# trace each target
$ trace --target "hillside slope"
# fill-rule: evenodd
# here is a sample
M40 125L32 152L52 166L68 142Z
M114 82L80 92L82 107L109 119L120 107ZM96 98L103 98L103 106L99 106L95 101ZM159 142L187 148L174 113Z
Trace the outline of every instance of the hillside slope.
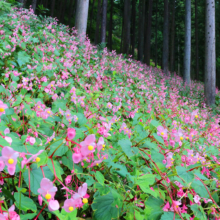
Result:
M6 211L14 202L17 214L23 219L45 219L53 219L54 214L60 219L79 217L91 217L95 220L128 219L150 219L154 220L177 219L202 219L213 218L220 219L219 196L219 150L220 138L219 115L211 117L210 112L201 101L203 97L203 85L195 82L186 92L181 77L167 77L158 69L148 67L140 63L106 51L99 51L87 41L82 44L76 37L74 30L69 30L66 26L60 25L52 18L42 20L34 15L31 10L13 10L10 15L1 15L0 30L0 71L1 75L0 98L0 110L1 120L0 125L2 154L0 158L1 180L4 189L2 193L8 206L3 205L0 216L7 215ZM11 195L11 185L15 193Z

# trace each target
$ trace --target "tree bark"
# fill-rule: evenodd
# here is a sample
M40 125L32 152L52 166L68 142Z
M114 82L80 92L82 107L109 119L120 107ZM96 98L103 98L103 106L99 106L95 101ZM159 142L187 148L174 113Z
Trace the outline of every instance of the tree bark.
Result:
M142 63L143 61L144 45L144 33L145 17L145 0L140 0L139 3L139 25L138 42L138 61L139 59Z
M172 15L171 33L171 48L170 63L170 71L173 72L174 72L174 68L175 54L175 0L173 0Z
M184 55L184 67L183 78L184 82L188 85L190 85L190 79L191 81L190 77L191 63L191 0L186 0L185 3L185 38Z
M102 12L102 16L101 31L101 43L106 43L106 32L107 16L107 6L108 0L103 0Z
M155 67L157 67L157 39L158 25L158 0L156 0L156 22L155 33L156 31L155 36Z
M130 0L124 0L124 27L123 42L122 53L127 54L129 53L130 39L130 10L131 6L130 4Z
M62 0L63 4L62 6L61 15L60 22L63 23L64 23L65 14L66 4L66 0Z
M32 8L34 12L35 13L37 5L37 0L32 0Z
M86 37L87 24L88 14L89 4L89 0L77 0L76 15L75 27L76 27L78 37L80 38L82 42L84 42Z
M131 35L131 53L134 58L135 43L136 33L135 26L136 28L136 0L132 0L132 14L131 18L132 18Z
M55 0L52 0L51 9L51 17L54 17L55 4Z
M150 63L150 57L151 49L150 51L151 45L151 31L152 15L152 10L153 0L149 0L148 9L147 26L146 35L145 40L146 38L145 47L144 61L149 67Z
M197 0L195 0L195 39L196 47L195 49L196 55L195 59L196 57L196 66L195 70L196 74L195 73L196 77L196 80L199 80L199 47L198 42L199 44L198 39L198 7Z
M108 45L111 52L112 50L112 34L113 20L113 7L114 1L112 0L111 1L110 16L109 26L108 41Z
M168 66L169 50L169 13L168 0L164 0L164 16L163 33L163 53L162 64L162 68L165 74L168 75Z
M62 0L61 2L60 0L59 8L59 12L58 16L59 22L62 22L62 13L64 5L64 1L66 0Z
M214 104L215 104L216 86L216 58L215 37L215 1L213 0L206 0L206 10L205 39L205 86L204 88L206 105L210 106Z
M96 24L95 39L95 44L97 45L99 42L99 35L100 27L101 13L101 0L98 0L98 6L97 11Z

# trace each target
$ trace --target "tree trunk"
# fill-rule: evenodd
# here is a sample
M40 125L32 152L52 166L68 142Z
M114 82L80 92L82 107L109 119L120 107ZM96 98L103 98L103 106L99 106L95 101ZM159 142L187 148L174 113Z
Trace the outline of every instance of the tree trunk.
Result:
M140 0L139 3L139 25L138 42L138 61L139 59L142 63L143 61L144 45L144 33L145 17L145 0Z
M35 13L37 5L37 0L32 0L32 8L34 12Z
M90 23L89 27L88 32L89 35L91 33L92 25L93 18L94 6L95 0L93 0L91 11L89 21L90 21L89 25Z
M124 29L123 40L122 53L127 54L129 53L130 39L130 10L131 6L130 4L130 0L124 0Z
M112 50L112 31L113 23L112 25L113 21L113 7L114 1L112 0L111 0L110 4L111 2L110 15L109 27L108 40L108 45L111 52Z
M103 0L102 11L102 16L101 31L101 43L106 43L106 31L107 15L107 6L108 0Z
M157 39L158 25L158 0L156 0L156 22L155 33L156 31L155 36L155 67L157 67Z
M152 10L153 0L149 0L148 9L147 26L146 35L145 40L146 38L145 46L144 61L149 67L150 63L150 55L151 49L150 51L151 45L151 31L152 15Z
M169 50L169 13L168 0L164 0L164 16L163 33L163 53L162 64L162 68L165 74L168 75L168 66Z
M173 0L172 16L171 32L171 48L170 63L170 71L173 72L174 72L174 63L175 57L174 59L175 55L175 0Z
M99 42L99 35L100 27L101 13L101 0L98 0L98 6L97 11L96 24L95 39L95 44L97 45Z
M199 80L199 47L198 42L199 44L198 39L198 7L197 0L195 0L195 36L196 50L195 48L196 56L196 66L195 70L196 74L195 73L196 77L196 80Z
M59 12L58 17L60 24L62 22L62 18L61 20L62 16L62 13L64 5L64 1L66 0L62 0L61 2L60 0L59 8Z
M55 0L52 0L51 9L51 17L54 17L55 4Z
M61 15L60 22L63 23L64 23L65 14L66 4L66 0L62 0L63 4L62 6Z
M77 0L76 14L75 25L77 32L78 37L80 38L82 42L84 42L86 37L87 21L88 17L89 1L90 0Z
M206 26L205 39L205 86L204 88L206 105L210 106L214 104L215 104L216 84L216 59L215 38L215 1L213 0L206 0L206 21L205 28Z
M20 8L24 7L24 0L19 0L20 6Z
M185 3L185 38L184 55L184 65L183 78L184 82L188 85L190 85L190 76L191 58L191 0L186 0Z
M135 39L136 29L135 30L136 24L136 0L132 0L132 14L131 18L132 18L131 35L131 48L132 46L131 53L134 58L135 43Z

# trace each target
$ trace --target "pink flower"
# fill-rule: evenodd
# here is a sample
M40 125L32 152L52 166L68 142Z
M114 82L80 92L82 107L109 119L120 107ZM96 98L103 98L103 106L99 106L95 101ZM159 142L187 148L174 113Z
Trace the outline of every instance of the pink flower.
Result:
M193 199L195 203L198 203L196 204L201 203L199 202L201 198L197 195L195 195Z
M103 137L100 137L97 144L97 150L100 151L101 151L101 150L104 146L105 148L104 139Z
M55 211L58 210L60 206L59 207L59 202L56 200L50 200L48 205L48 209L51 211Z
M168 132L167 129L166 129L162 126L158 126L157 129L157 133L158 135L164 137L162 138L167 139L168 134L166 133Z
M10 175L14 175L16 167L17 162L17 158L19 155L19 153L15 151L10 147L7 147L7 146L2 149L2 156L0 158L0 171L4 171L3 170L5 166L5 163L8 167L8 171Z
M76 164L82 161L83 157L79 149L78 148L74 148L75 153L73 153L72 158L74 163L76 163Z
M67 199L66 201L65 199L64 205L63 207L66 212L71 212L76 208L82 205L82 203L81 199Z
M96 145L95 142L95 135L93 134L89 135L88 135L84 141L80 143L81 147L81 154L85 157L90 154L94 152L95 150Z
M53 199L54 199L55 193L56 195L57 187L53 186L53 184L49 179L45 178L42 179L40 184L41 188L38 189L38 193L40 194L48 200Z
M29 145L34 145L34 144L36 141L34 137L28 136L26 140L26 142L29 142L31 144Z
M75 193L72 197L73 199L77 199L81 198L83 199L82 202L84 203L88 203L87 197L88 199L89 197L90 196L86 193L87 191L87 183L85 183L80 187L78 189L78 193Z
M107 104L107 107L110 109L112 109L112 105L109 101Z
M38 157L44 150L40 150L38 153L33 155L27 160L26 157L23 157L23 159L21 163L21 166L23 170L24 165L27 164L32 160L36 160Z
M5 114L5 109L6 109L9 107L0 100L0 116L3 114Z
M71 140L75 137L76 132L74 128L68 128L67 131L67 137L70 141Z
M66 185L67 185L71 182L72 178L72 176L70 175L68 175L65 180Z
M163 206L163 211L168 212L170 208L169 202L168 201L164 207Z
M0 214L0 220L10 220L8 219L13 220L20 220L20 216L13 210L15 210L15 206L13 204L8 210L8 212L4 212L3 214Z
M43 199L40 194L39 196L38 194L38 201L40 205L41 207L42 205Z

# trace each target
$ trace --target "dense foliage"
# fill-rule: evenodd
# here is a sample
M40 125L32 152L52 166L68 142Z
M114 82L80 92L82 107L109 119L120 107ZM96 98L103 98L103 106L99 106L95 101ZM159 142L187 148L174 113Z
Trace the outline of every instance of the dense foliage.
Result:
M199 220L211 218L220 219L219 184L219 152L220 136L219 115L213 116L203 102L203 84L193 83L190 88L184 88L181 77L165 77L161 70L150 68L130 59L124 59L113 52L99 51L87 41L82 44L76 37L74 29L70 31L65 25L59 25L53 18L40 19L29 10L13 9L10 14L2 14L0 18L0 71L1 75L0 96L0 138L1 142L0 173L1 194L0 203L0 219L56 219L73 219L77 217L101 220L122 219L133 220L156 219L190 219Z

